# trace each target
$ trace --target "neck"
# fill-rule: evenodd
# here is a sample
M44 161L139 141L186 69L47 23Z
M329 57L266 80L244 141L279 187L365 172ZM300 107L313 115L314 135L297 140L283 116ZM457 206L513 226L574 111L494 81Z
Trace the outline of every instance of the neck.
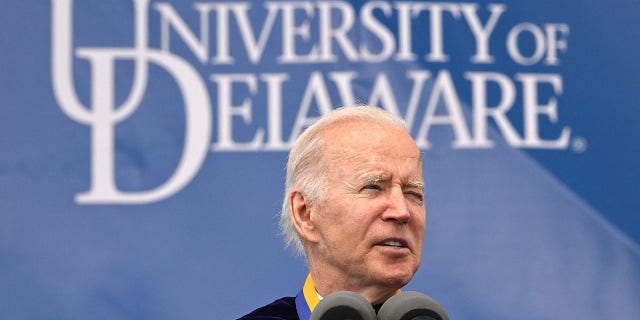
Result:
M350 291L358 293L373 305L382 303L399 291L399 288L383 286L379 284L369 284L362 281L339 272L332 272L326 269L320 269L312 268L310 263L310 273L314 283L316 292L323 297L329 294L338 291Z

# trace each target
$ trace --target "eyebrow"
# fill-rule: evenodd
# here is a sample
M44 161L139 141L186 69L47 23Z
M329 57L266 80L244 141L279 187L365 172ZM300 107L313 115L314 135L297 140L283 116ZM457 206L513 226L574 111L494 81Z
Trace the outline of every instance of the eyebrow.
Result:
M373 183L388 182L391 178L385 175L372 175L370 176L365 176L362 180L367 183ZM404 183L403 182L403 187L415 188L417 189L424 190L424 182L417 180L419 181L412 181Z
M412 188L416 188L422 190L424 190L424 182L420 181L414 181L406 183L406 186Z
M362 180L367 183L377 183L390 180L390 179L388 176L384 175L370 175L363 177L363 179Z

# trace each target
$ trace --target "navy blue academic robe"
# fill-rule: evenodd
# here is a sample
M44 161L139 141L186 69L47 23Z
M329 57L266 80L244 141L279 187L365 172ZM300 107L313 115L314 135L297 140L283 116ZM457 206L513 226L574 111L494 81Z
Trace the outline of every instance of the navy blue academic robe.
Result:
M298 312L297 311L294 297L285 297L280 299L276 300L270 304L259 308L244 316L237 320L299 320Z
M284 297L273 302L265 306L261 307L238 319L239 320L300 320L297 310L294 297ZM377 305L373 305L374 311L378 312L382 304Z

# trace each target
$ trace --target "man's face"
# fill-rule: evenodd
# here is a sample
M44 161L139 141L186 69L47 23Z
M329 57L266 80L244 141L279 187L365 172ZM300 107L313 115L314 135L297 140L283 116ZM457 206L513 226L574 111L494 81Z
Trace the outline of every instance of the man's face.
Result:
M311 205L311 218L316 228L317 240L317 258L322 271L337 275L338 281L345 281L345 289L372 286L398 288L407 283L419 267L425 227L425 212L422 167L419 151L411 137L401 128L367 122L352 122L332 126L323 133L325 144L326 185L324 195Z

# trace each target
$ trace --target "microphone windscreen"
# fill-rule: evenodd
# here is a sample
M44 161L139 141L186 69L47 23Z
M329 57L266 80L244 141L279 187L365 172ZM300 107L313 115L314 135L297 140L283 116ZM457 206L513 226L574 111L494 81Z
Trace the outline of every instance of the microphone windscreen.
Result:
M330 294L323 298L317 305L311 315L310 320L376 320L376 315L374 310L370 303L362 296L357 293L348 291L339 291Z
M450 320L444 309L436 302L428 296L419 292L412 291L408 291L395 295L390 298L383 304L378 313L378 320Z

